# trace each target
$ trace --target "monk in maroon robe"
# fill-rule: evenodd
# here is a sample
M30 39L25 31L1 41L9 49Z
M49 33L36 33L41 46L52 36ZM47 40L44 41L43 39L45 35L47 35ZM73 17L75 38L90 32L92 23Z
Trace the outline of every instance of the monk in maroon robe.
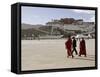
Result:
M70 37L69 37L67 41L66 40L65 44L67 51L67 57L72 56L73 59L72 50L72 41Z
M82 40L80 42L80 49L79 56L84 55L86 58L86 47L84 38L82 38Z

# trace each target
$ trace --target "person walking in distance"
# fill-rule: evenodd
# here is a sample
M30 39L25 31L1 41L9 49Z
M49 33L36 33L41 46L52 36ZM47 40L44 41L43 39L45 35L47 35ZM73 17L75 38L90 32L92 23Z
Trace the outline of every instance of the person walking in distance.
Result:
M72 56L73 59L72 50L72 41L69 35L67 42L66 40L65 44L67 51L67 57Z
M76 49L76 47L77 45L75 37L73 37L73 46L72 55L75 50L76 56L78 53Z
M82 40L80 42L80 49L79 56L84 55L86 58L86 46L84 38L82 38Z

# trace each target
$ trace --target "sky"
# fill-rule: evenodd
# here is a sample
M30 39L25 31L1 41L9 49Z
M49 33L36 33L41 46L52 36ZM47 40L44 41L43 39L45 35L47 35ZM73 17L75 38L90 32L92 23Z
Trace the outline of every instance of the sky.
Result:
M70 18L79 19L83 19L83 21L88 22L94 22L95 20L95 11L93 10L88 10L74 9L64 9L60 8L62 9L58 8L50 8L38 7L34 7L22 6L21 9L21 19L22 23L31 24L35 25L36 24L40 24L44 25L48 22L52 21L54 19L58 19L58 20L62 18Z

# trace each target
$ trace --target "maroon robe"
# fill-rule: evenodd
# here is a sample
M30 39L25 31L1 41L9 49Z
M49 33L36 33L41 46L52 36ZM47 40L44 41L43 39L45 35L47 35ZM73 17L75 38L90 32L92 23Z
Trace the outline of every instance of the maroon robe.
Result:
M72 56L72 40L70 38L66 41L65 45L67 50L67 54L68 56Z
M84 55L86 56L86 49L85 40L81 40L83 41L80 41L80 49L79 56Z

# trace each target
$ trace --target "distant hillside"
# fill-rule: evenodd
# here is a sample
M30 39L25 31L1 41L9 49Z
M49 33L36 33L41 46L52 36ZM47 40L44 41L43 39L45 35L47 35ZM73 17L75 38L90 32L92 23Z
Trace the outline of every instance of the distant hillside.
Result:
M36 29L42 26L45 26L43 25L34 25L22 23L22 29L27 29L36 28Z
M78 34L85 33L89 33L93 32L91 33L95 32L95 25L91 25L93 24L89 25L85 24L86 25L81 25L67 24L66 25L54 24L52 26L46 25L34 25L26 24L22 24L22 32L21 30L22 33L21 34L22 38L29 37L35 37L33 38L40 36L55 35L55 36L60 35L64 35L62 36L66 37L70 35Z

